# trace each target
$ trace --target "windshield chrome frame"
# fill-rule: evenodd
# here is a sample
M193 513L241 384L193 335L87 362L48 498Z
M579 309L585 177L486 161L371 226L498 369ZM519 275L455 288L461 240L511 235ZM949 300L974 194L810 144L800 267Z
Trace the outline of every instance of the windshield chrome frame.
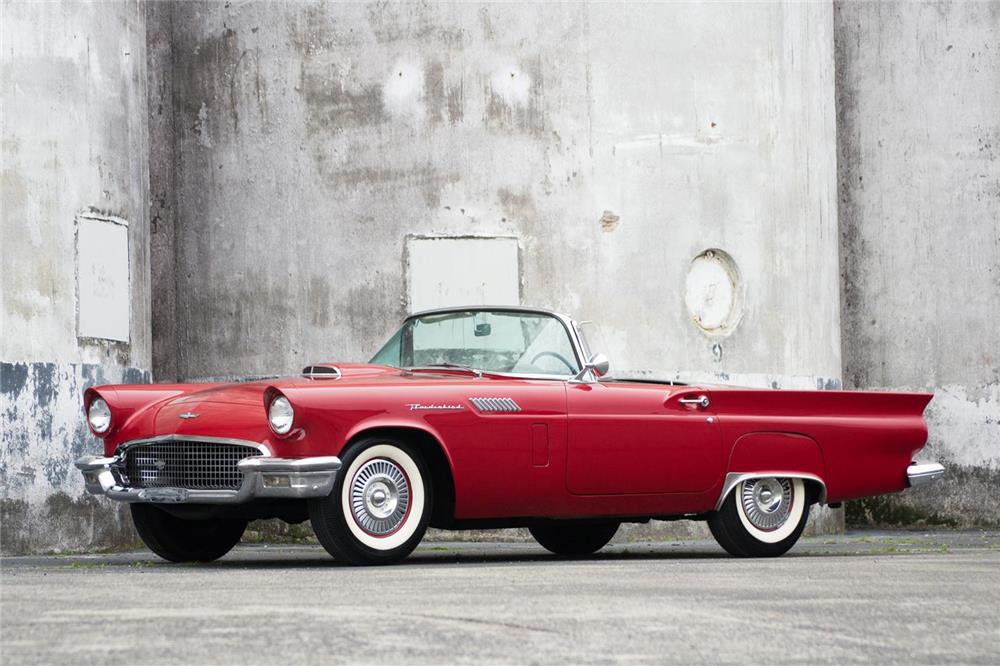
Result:
M551 316L561 323L568 336L578 368L575 372L565 375L505 372L479 369L483 374L508 378L529 379L537 379L566 381L576 376L586 363L587 357L575 320L566 315L542 308L519 306L458 306L420 311L407 316L397 330L401 330L410 320L428 316L452 313L475 312L502 312L531 314ZM442 367L443 372L454 368ZM411 368L401 367L400 370L410 370Z

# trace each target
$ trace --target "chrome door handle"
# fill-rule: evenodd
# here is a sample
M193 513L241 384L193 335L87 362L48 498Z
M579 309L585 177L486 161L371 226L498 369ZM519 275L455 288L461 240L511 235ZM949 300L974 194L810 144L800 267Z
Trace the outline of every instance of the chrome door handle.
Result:
M702 395L692 398L682 398L678 400L679 403L684 404L688 404L695 405L703 409L707 408L710 403L708 396L704 395Z

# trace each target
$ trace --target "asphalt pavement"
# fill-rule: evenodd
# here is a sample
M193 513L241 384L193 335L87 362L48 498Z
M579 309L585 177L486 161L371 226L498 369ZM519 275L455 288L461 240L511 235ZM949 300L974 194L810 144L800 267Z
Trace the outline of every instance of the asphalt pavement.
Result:
M1000 663L1000 532L969 532L857 532L842 536L805 538L783 558L764 560L733 560L711 541L615 543L591 558L567 561L549 555L537 545L517 543L426 543L402 565L378 568L339 567L320 547L243 545L215 564L172 566L145 552L65 556L5 558L0 565L0 663L9 664L490 663L810 663Z

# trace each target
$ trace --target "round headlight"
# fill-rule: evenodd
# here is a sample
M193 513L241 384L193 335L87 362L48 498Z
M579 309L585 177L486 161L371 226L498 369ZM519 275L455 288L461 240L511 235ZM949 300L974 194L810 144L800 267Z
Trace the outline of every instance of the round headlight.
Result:
M110 428L111 422L111 413L108 405L102 398L96 397L91 403L88 410L88 418L90 426L95 433L104 433Z
M294 417L294 412L288 399L283 396L278 396L271 402L268 414L270 426L277 434L282 435L287 434L291 429Z

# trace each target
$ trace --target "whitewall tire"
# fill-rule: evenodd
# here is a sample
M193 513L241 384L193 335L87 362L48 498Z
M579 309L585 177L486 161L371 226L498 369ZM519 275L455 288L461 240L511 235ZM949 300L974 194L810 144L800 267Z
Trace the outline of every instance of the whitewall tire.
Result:
M350 564L387 564L400 561L413 550L423 537L430 515L432 496L429 473L418 451L410 443L384 438L371 438L354 443L342 456L343 466L330 496L309 501L311 522L320 542L335 559Z
M742 481L728 495L719 511L710 515L708 522L713 535L721 546L732 555L740 557L764 557L781 555L791 548L799 538L808 518L809 499L805 482L798 478L761 477Z

